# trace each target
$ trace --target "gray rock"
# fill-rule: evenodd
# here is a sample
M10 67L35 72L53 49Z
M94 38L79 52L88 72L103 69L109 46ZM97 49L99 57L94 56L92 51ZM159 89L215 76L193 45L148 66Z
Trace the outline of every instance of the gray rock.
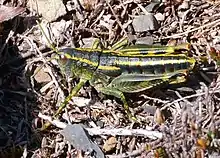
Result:
M159 27L159 25L156 19L153 14L149 14L147 15L142 15L135 17L132 23L133 27L136 32L141 32L153 30L157 30Z
M91 141L90 137L86 130L84 129L82 125L76 124L72 124L74 125L68 125L63 129L64 130L60 133L64 136L66 140L70 142L70 144L74 146L76 149L81 150L85 152L90 154L91 157L99 158L103 158L105 157L103 152L102 151L98 146L98 145Z
M86 48L92 48L92 47L94 43L97 39L98 38L89 37L91 38L83 38L82 41L83 42L81 47Z
M155 14L155 19L156 17L157 21L164 21L165 19L165 14L160 13L156 13L158 14Z
M152 36L147 36L145 37L139 38L136 40L136 44L143 44L148 45L152 45L154 41Z

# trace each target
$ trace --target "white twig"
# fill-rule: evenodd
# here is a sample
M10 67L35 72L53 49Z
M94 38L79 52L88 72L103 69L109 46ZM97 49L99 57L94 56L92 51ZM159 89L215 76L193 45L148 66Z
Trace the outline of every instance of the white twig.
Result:
M66 127L68 125L64 123L59 121L59 120L52 119L52 117L44 115L41 113L39 113L38 116L39 117L50 122L52 124L59 128L63 128L62 129Z
M8 35L7 39L6 39L4 44L1 46L0 53L0 58L2 54L2 53L6 46L11 37L13 37L14 33L15 32L11 30Z
M160 132L156 131L152 131L152 129L151 127L147 127L147 129L126 129L122 128L116 129L108 129L90 128L85 128L91 136L92 135L111 135L116 136L114 135L127 136L145 136L152 139L161 139L163 136L164 135ZM44 115L40 113L39 112L38 117L39 117L43 119L48 121L57 127L62 129L66 127L68 125L64 123L59 121L60 120L53 120L52 117Z
M141 10L142 10L145 15L149 15L150 14L141 4L137 3L136 3Z
M159 139L157 138L161 139L162 137L162 133L158 132L159 131L154 131L143 129L126 129L122 128L116 129L107 129L91 128L86 128L90 134L91 135L111 135L116 136L114 135L130 136L146 136L152 139Z
M196 94L195 94L184 97L181 98L174 101L170 103L168 103L159 110L163 110L171 106L172 104L177 103L181 101L195 97L197 97L202 96L208 94L206 93L208 92L204 92ZM220 91L220 89L215 89L217 90L210 90L208 93L211 94L219 93Z

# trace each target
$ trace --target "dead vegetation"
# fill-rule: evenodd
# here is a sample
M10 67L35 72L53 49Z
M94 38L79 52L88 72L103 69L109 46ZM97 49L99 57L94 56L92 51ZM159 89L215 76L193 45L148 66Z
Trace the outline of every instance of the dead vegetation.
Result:
M31 0L29 1L2 1L0 11L1 40L0 45L1 76L0 81L0 105L1 111L0 118L1 157L28 157L93 157L108 157L112 158L127 157L215 157L220 157L220 133L219 129L220 123L220 88L218 70L220 43L220 2L216 1L177 0L173 1L140 1L128 1L69 0L65 1L53 0L41 1ZM42 20L41 24L48 38L57 48L68 47L90 47L95 38L99 38L105 48L109 48L122 37L127 37L135 43L170 45L188 42L192 44L191 54L198 61L194 71L190 73L186 83L178 85L161 87L148 91L136 94L126 94L132 110L143 124L131 123L128 119L120 101L113 97L99 94L88 84L81 89L79 94L71 100L61 115L47 131L39 131L46 119L50 120L65 97L76 84L78 80L69 81L61 76L59 69L53 61L49 62L53 53L47 44L47 40L43 35L35 19ZM61 128L65 128L60 134Z

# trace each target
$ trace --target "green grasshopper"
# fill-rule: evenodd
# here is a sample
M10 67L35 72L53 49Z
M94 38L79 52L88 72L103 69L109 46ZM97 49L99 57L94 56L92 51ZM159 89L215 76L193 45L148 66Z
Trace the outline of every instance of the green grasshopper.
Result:
M137 120L131 113L127 102L123 93L134 93L143 91L160 85L165 83L172 84L184 82L189 71L191 71L194 67L196 62L194 58L188 56L188 52L190 49L190 44L184 44L176 46L157 46L141 45L127 46L129 41L125 39L118 42L110 49L99 49L96 41L92 48L66 48L57 50L49 44L56 53L55 58L58 62L62 73L69 77L71 76L80 78L79 82L72 90L68 97L66 98L53 117L56 118L71 99L71 98L77 94L84 84L88 81L96 90L105 94L114 96L122 100L124 108L130 119ZM51 123L47 123L42 129L46 129ZM39 25L44 35L45 34L40 24Z
M63 102L54 116L55 118L60 114L62 110L74 95L76 95L78 92L87 81L98 91L107 95L111 95L121 99L125 110L131 120L136 120L134 116L130 112L128 104L123 93L134 93L143 91L160 85L165 83L172 84L184 82L189 71L193 69L196 62L194 58L188 56L188 52L190 49L189 44L184 44L176 46L159 46L137 45L124 47L126 40L123 41L118 43L109 50L100 49L97 44L92 47L94 48L68 48L60 49L55 56L59 64L62 73L68 76L72 76L79 77L80 79L79 83L75 86L68 97Z

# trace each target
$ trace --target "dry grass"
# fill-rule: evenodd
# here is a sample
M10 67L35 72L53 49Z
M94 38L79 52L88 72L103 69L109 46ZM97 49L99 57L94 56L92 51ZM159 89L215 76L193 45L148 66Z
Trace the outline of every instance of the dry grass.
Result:
M42 25L47 35L57 48L66 47L79 47L91 45L95 38L99 38L106 48L111 46L120 39L126 36L138 42L147 41L150 45L152 41L157 44L176 44L188 42L192 44L191 55L198 61L194 71L190 73L186 83L178 85L159 87L152 90L136 94L126 94L132 110L142 122L142 124L133 123L129 121L119 100L110 96L101 96L87 83L80 91L77 98L72 99L60 116L59 121L74 124L79 123L84 124L92 137L91 139L102 149L109 150L104 152L109 158L128 157L210 157L220 157L220 133L219 129L220 123L220 85L217 65L210 52L211 48L220 49L220 9L218 1L199 1L193 0L189 2L185 1L164 1L153 8L152 14L156 16L158 20L158 29L137 32L131 23L134 18L141 15L148 15L149 6L153 2L139 1L101 1L87 0L74 2L68 0L64 2L68 12L46 26L51 28L50 37L45 24ZM67 142L60 133L60 128L52 126L46 132L37 130L45 123L43 119L53 115L56 111L57 107L78 81L78 78L70 82L61 76L60 71L54 62L47 62L51 58L52 52L45 43L45 39L35 20L39 18L37 13L29 8L18 17L0 24L4 27L1 32L2 38L0 44L2 48L0 56L1 63L0 92L0 105L1 111L0 118L1 157L16 157L20 154L30 157L85 157L86 153L76 149ZM21 6L21 4L6 1L3 3L12 6ZM92 131L96 126L104 130L98 130ZM151 133L141 133L143 128ZM125 133L119 135L118 128ZM114 131L117 136L110 136ZM38 117L39 112L45 115ZM105 136L98 133L105 132ZM26 5L24 0L23 5ZM206 58L207 60L200 60Z

